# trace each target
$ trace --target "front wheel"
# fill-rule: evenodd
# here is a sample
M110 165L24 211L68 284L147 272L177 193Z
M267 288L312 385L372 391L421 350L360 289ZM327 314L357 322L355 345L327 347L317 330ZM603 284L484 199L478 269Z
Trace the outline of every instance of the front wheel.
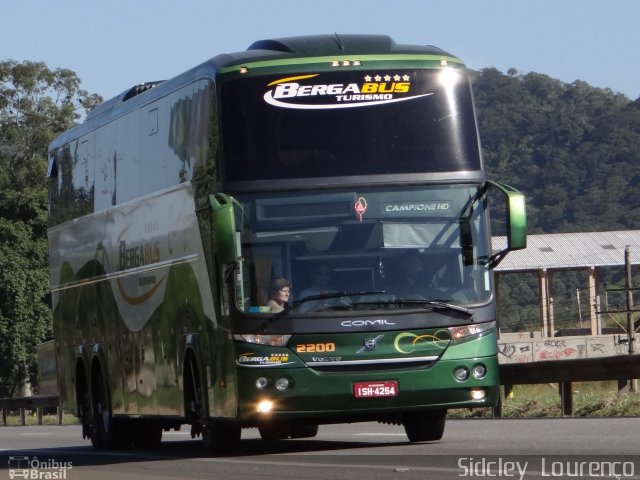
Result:
M258 426L258 429L262 439L267 442L272 442L292 438L290 439L312 438L316 436L319 428L317 424L283 424L275 422L273 423L265 423Z
M210 420L206 422L203 422L201 434L205 448L213 453L226 452L232 452L237 448L241 437L241 430L240 426L230 421L218 420Z
M444 432L446 417L446 410L438 410L436 411L406 412L403 416L403 424L408 438L410 442L419 442L440 440Z
M203 386L196 361L193 355L189 355L186 360L184 383L184 390L185 414L188 422L192 425L191 433L192 439L201 434L205 448L213 453L233 451L238 446L241 436L241 428L238 424L230 420L211 420L205 407L207 403L206 390Z

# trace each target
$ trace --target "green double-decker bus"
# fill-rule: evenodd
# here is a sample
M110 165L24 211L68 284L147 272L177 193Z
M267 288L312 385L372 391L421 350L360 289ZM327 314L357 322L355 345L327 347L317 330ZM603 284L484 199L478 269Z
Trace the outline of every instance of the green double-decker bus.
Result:
M186 425L212 449L234 448L244 428L257 428L265 441L315 436L321 424L368 421L403 424L410 442L437 440L443 435L447 409L495 406L499 390L496 336L496 300L491 269L507 251L492 252L487 197L498 198L510 250L526 246L525 198L511 187L487 180L483 166L468 72L459 59L435 47L399 45L387 36L327 35L257 41L244 52L220 55L168 81L143 83L96 107L83 123L53 140L49 151L50 213L50 266L60 395L63 407L78 414L85 436L98 448L159 444L163 431Z

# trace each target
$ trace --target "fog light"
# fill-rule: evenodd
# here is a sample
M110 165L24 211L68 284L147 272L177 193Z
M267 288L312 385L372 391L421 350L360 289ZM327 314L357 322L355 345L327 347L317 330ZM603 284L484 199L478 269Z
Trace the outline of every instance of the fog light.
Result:
M454 376L457 381L464 381L468 379L469 375L469 370L464 367L457 367L454 372Z
M268 413L272 410L273 406L273 402L269 400L263 400L258 403L257 407L257 411L261 413Z
M473 377L477 379L481 379L482 378L486 375L487 371L486 366L482 364L478 364L473 367L472 372Z
M484 398L485 396L485 391L482 389L474 389L472 390L471 391L471 396L473 400L480 400Z
M282 377L277 380L276 379L275 385L276 389L280 391L284 391L288 389L292 386L293 382L292 380L287 377Z
M262 390L266 388L271 384L270 380L266 377L260 377L256 380L255 384L258 389Z

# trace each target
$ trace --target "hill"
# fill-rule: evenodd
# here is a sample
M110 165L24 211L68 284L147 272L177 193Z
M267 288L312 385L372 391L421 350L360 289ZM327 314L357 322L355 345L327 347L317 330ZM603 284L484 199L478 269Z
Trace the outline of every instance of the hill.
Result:
M484 157L490 178L505 182L521 190L527 197L530 233L552 233L636 229L640 227L640 99L633 101L608 89L595 88L580 80L567 84L540 73L519 74L512 69L505 75L492 67L475 73L474 90Z

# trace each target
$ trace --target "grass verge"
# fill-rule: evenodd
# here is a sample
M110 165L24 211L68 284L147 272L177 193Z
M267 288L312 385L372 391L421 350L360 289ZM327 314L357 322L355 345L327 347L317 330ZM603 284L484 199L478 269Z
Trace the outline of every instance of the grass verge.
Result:
M624 391L619 392L617 388L617 382L583 382L572 384L574 416L581 417L640 416L640 393ZM509 418L528 418L563 417L558 384L542 384L540 385L516 385L509 396L503 398L502 417ZM492 417L492 409L484 408L482 409L462 409L449 411L449 418L469 418Z

